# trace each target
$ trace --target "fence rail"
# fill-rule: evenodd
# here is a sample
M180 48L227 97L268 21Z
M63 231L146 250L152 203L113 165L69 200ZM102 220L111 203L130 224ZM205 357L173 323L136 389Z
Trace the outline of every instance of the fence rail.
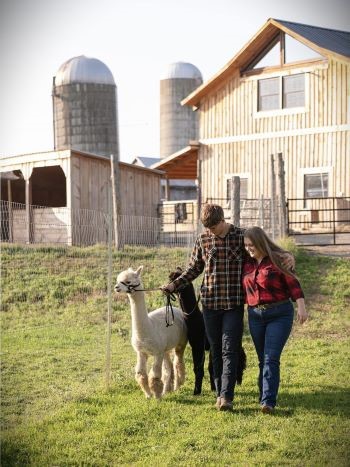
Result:
M112 214L88 209L71 210L65 207L45 207L0 201L1 241L11 243L85 246L108 243L108 231ZM118 216L118 235L121 246L128 245L150 246L191 247L200 228L198 218L198 206L196 201L164 202L158 207L158 217L129 215L125 214ZM313 245L339 244L350 245L350 197L335 197L306 199L302 198L289 199L287 203L287 222L288 234L296 239L297 243ZM268 199L262 197L258 199L241 199L239 209L240 227L260 226L273 238L277 238L281 235L283 223L281 216L284 215L277 200L273 203ZM231 222L233 215L231 201L225 198L211 198L206 201L223 206L225 219ZM112 230L111 235L113 240L115 234Z
M311 198L313 199L298 198L288 199L287 207L288 211L288 227L289 235L294 237L298 243L311 246L318 245L350 245L350 197L328 197L326 198Z

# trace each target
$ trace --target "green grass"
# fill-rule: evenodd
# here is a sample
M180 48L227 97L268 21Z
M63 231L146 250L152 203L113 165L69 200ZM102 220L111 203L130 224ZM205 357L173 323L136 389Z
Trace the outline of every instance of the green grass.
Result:
M256 383L257 365L255 353L247 330L244 335L244 346L248 355L248 366L242 386L237 388L234 413L218 413L214 408L215 399L209 388L208 375L205 380L203 395L192 397L193 379L189 348L186 352L187 381L180 391L168 395L160 402L146 400L134 380L135 355L130 345L130 311L126 297L113 299L112 322L112 373L109 391L105 386L107 255L103 246L80 249L66 248L2 247L2 431L1 466L73 466L77 465L110 466L131 465L136 466L269 465L349 466L348 442L349 424L349 341L350 261L310 255L289 245L297 258L297 271L304 288L310 319L304 326L296 325L282 357L281 384L278 409L274 416L265 416L259 412ZM130 248L112 255L114 275L126 267L144 264L144 286L154 288L165 282L169 271L176 265L185 265L187 250ZM162 304L163 298L159 292L147 293L148 308L154 308Z

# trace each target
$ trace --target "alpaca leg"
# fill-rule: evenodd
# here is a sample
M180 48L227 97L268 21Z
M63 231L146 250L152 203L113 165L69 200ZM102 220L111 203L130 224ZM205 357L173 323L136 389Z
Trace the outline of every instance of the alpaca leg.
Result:
M162 397L163 387L163 383L161 378L162 376L162 367L163 359L164 355L162 354L154 356L154 361L149 376L150 385L150 389L153 394L155 398L159 399Z
M208 370L210 378L210 383L211 389L212 391L216 391L216 388L214 379L213 370L212 355L210 349L209 352L209 359Z
M204 337L203 340L199 334L196 339L192 343L192 350L193 368L195 376L195 385L193 393L195 395L201 394L202 388L202 383L204 375L205 348L204 343Z
M241 385L243 377L243 373L246 368L246 355L244 350L243 347L241 347L239 352L239 356L237 368L237 384Z
M135 378L137 382L140 386L146 397L149 398L151 397L151 393L148 382L147 369L147 360L148 356L147 355L143 353L137 352L137 363L135 369Z
M185 347L177 347L175 350L175 354L173 363L175 379L174 386L174 390L176 390L184 383L185 379L185 366L184 355Z
M174 390L174 372L171 359L171 355L169 351L164 356L162 374L162 379L164 386L163 391L163 395Z

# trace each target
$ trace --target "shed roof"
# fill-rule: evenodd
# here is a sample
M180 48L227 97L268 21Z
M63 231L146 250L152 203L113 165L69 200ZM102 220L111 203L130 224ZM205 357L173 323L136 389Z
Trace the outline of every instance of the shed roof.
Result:
M292 37L318 53L328 58L335 57L346 61L350 61L350 32L336 30L296 23L275 19L269 19L264 25L240 51L217 73L209 80L200 86L182 101L182 105L188 105L197 106L200 101L206 94L222 85L224 81L230 77L236 72L245 67L254 60L261 51L265 48L283 31Z
M71 149L64 150L53 150L45 152L30 153L28 154L13 155L8 157L4 157L0 159L0 173L12 172L14 170L21 170L21 165L30 163L34 167L40 167L56 165L59 161L70 158L74 155L75 156L99 160L102 164L110 164L109 159L98 155ZM146 171L162 177L163 173L161 170L154 169L119 161L119 167L129 168L135 171Z

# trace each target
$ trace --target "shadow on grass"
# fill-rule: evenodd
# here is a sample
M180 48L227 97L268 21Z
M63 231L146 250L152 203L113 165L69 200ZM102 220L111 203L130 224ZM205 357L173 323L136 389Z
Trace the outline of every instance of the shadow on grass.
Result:
M291 393L285 390L281 392L279 397L278 402L274 416L287 417L292 416L297 409L312 412L318 412L322 414L333 415L338 417L349 418L350 414L350 390L346 388L342 389L331 386L325 386L324 389L308 393L299 392L297 393ZM239 395L245 399L240 402L238 396L234 402L234 412L247 415L259 413L258 397L257 392L241 390ZM193 396L189 394L178 394L175 399L164 399L166 402L186 405L214 407L215 401L215 397L214 392L212 402L208 402L208 392L203 396Z
M27 451L25 446L18 440L8 442L4 440L1 446L1 463L2 467L12 467L14 466L23 467L31 464L30 455L29 451Z

